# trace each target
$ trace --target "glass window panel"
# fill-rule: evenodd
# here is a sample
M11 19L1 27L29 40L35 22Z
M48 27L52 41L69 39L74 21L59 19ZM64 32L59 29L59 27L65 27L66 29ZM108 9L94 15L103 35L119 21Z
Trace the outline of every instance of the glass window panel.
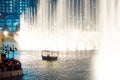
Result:
M12 4L9 5L12 6Z
M5 10L2 11L5 12Z
M10 25L9 21L13 21L11 19L7 19L7 20Z
M7 14L9 11L10 10L6 10Z
M7 3L8 3L8 1L4 2Z
M13 9L11 6L10 9Z
M19 11L22 12L22 10Z
M22 4L19 5L22 6Z
M10 5L12 2L13 1L9 1Z
M9 11L12 13L12 10Z
M6 7L6 9L10 9L10 7Z
M13 25L9 25L8 29L11 33L13 30Z

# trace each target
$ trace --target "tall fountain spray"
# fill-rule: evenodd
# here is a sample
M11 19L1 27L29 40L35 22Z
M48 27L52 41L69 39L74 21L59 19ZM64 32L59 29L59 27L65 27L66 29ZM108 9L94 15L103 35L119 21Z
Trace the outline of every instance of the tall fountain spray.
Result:
M90 2L89 0L39 0L37 9L37 13L30 12L33 11L30 7L26 12L21 15L21 21L20 25L21 31L20 29L19 35L15 40L17 41L19 45L22 50L62 50L60 51L72 50L91 49L96 46L96 42L97 43L95 39L97 39L96 36L95 31L96 33L95 26L95 22L96 18L94 17L95 11L93 15L92 13L95 9L92 7L89 6L95 4ZM91 9L92 9L91 13L90 10ZM95 0L90 0L93 1ZM89 5L87 5L88 3ZM90 14L92 15L89 15Z
M99 20L100 34L100 38L101 40L98 53L93 60L94 60L93 62L95 73L95 75L93 75L95 79L93 80L118 80L120 79L119 75L120 71L120 63L119 61L120 57L119 59L120 53L120 35L119 37L120 31L120 22L119 24L120 18L120 0L99 0Z

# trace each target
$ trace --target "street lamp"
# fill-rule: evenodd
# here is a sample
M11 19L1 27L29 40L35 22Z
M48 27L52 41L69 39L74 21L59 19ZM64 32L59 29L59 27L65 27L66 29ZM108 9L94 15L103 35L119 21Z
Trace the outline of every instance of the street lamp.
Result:
M8 31L6 29L4 32L3 30L3 34L5 37L8 36Z

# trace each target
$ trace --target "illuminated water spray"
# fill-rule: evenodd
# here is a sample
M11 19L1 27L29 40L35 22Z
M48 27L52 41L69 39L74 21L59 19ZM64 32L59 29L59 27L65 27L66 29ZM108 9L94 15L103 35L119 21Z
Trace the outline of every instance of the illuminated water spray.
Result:
M21 20L20 27L21 29L19 33L19 36L15 38L19 45L21 49L26 50L64 50L64 51L68 50L72 50L91 49L96 46L96 37L95 30L91 30L96 26L93 27L94 23L95 19L94 21L93 10L91 13L90 11L90 4L91 4L89 0L57 0L54 2L55 0L39 0L37 10L36 16L35 14L33 19L31 16L33 15L30 8L25 13L21 15ZM89 5L87 5L88 3ZM90 14L92 15L89 15Z
M120 19L120 0L99 0L99 10L100 8L99 15L99 27L101 28L100 32L101 36L99 37L101 37L101 41L98 53L93 60L94 60L93 62L95 73L94 77L95 79L93 80L120 80L120 75L119 77L120 71L120 56L119 58L120 54L120 35L119 37L120 31L120 21L119 23Z

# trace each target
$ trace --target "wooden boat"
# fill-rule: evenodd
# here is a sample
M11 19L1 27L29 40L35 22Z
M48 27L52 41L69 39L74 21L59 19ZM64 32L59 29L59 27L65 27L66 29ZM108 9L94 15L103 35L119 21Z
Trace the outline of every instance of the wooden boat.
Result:
M53 60L57 60L58 58L58 57L59 52L58 51L54 51L44 50L42 51L42 55L41 55L43 60L51 60L49 61Z

